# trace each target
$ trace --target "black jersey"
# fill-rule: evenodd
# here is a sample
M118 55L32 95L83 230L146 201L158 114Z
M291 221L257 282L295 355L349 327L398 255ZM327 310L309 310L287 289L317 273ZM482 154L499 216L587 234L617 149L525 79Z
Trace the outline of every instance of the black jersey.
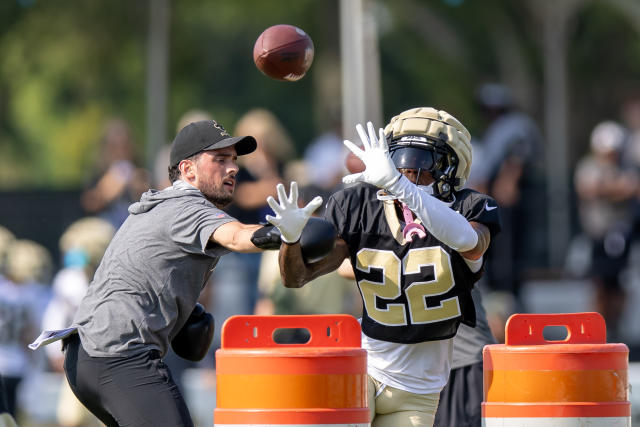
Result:
M425 237L414 236L412 242L406 242L402 235L403 224L398 216L394 201L380 201L376 196L378 189L370 184L358 184L335 193L328 201L325 218L335 224L339 236L348 244L351 261L363 302L362 330L367 336L381 340L400 343L413 343L444 339L454 336L460 323L475 326L475 310L470 292L475 282L480 278L483 270L473 273L459 253L444 244L427 232ZM455 193L455 200L451 206L468 220L485 224L493 235L500 230L499 210L496 203L491 197L468 188Z

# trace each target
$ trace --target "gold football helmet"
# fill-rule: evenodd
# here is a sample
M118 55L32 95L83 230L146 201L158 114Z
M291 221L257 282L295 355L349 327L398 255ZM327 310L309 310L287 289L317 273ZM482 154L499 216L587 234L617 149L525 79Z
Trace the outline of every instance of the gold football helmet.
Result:
M421 107L407 110L392 118L384 130L392 159L398 169L416 169L420 172L428 171L436 181L433 186L435 195L444 200L449 199L452 190L460 190L468 179L472 160L472 150L470 142L470 134L464 126L454 117L447 112L429 107Z

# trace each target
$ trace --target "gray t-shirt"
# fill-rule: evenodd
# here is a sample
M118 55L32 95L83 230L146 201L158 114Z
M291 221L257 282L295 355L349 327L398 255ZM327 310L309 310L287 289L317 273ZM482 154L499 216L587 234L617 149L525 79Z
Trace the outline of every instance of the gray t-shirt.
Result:
M482 361L482 351L484 346L490 344L495 344L496 341L491 332L488 322L486 312L482 304L481 291L476 283L471 292L476 312L476 327L472 328L466 325L461 324L453 341L454 346L453 351L452 369L458 368Z
M144 350L156 349L165 355L170 341L186 321L220 256L230 251L208 240L217 227L235 220L209 202L198 189L182 181L176 181L173 186L160 191L151 190L143 194L140 201L129 206L129 216L120 228L107 249L74 319L74 324L78 329L83 347L90 356L105 357L134 354Z

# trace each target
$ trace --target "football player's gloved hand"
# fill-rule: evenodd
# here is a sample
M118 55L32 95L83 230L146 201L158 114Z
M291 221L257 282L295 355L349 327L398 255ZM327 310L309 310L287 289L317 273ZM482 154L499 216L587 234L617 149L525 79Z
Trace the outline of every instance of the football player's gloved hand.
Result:
M171 341L171 347L177 355L184 359L196 362L201 360L205 357L213 339L214 331L214 319L212 315L206 312L204 308L201 304L197 303L185 324Z
M384 136L384 132L382 128L379 129L379 137L377 137L372 123L368 121L368 137L362 125L358 124L356 129L361 139L364 150L360 148L348 140L344 140L344 145L363 162L366 168L363 172L353 174L343 177L342 181L346 184L362 181L376 186L385 189L398 180L401 174L396 168L390 156L388 146Z
M271 195L266 200L277 216L266 215L266 220L280 230L282 240L287 243L294 243L299 240L303 229L312 214L322 203L322 197L317 196L303 208L298 207L298 185L294 180L291 184L289 197L287 197L283 184L279 183L276 188L279 200L279 204Z
M258 229L252 234L251 241L255 246L263 250L279 250L281 243L281 238L280 231L276 227L271 224L267 224L262 227Z

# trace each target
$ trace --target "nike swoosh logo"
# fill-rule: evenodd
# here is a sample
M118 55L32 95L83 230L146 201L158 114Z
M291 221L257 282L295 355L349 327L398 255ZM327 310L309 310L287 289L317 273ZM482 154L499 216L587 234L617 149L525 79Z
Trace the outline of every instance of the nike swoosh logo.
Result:
M489 206L488 204L484 206L486 211L491 211L497 208L497 206Z

